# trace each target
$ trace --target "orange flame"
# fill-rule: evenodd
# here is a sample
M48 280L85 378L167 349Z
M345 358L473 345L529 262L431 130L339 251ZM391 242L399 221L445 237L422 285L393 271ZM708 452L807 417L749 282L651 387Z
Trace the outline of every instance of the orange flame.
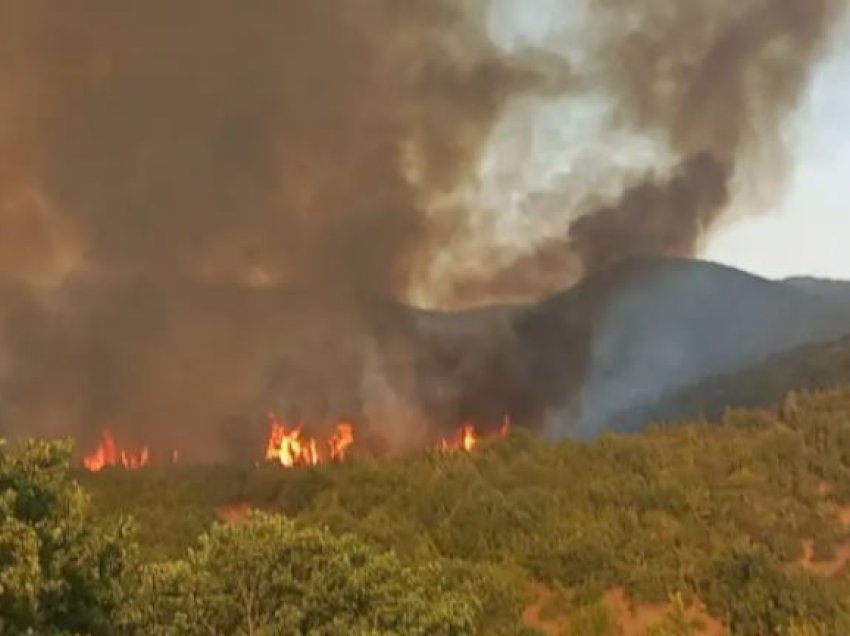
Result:
M269 413L270 430L266 446L265 459L289 468L313 466L330 461L345 461L348 450L355 442L354 425L344 421L337 424L334 434L326 441L327 451L319 453L319 448L325 447L318 444L316 438L302 436L303 429L301 425L289 428L276 415ZM467 421L454 436L440 441L439 448L444 452L457 452L474 453L482 442L473 423ZM504 438L508 436L513 425L510 416L505 416L501 425L486 438L489 439L497 437Z
M117 462L117 456L114 438L110 430L106 429L103 433L100 442L95 451L85 456L83 461L86 469L92 472L97 472L108 466L115 466Z
M267 460L274 460L279 458L281 445L286 434L283 424L278 421L274 414L269 414L269 417L271 429L267 444L266 457Z
M324 460L318 450L319 446L315 438L302 438L302 429L300 425L290 429L273 414L270 414L270 432L266 449L266 459L280 463L283 467L290 468L305 466L316 466ZM327 443L330 459L340 461L344 459L346 451L354 442L353 426L345 422L338 425L335 433Z
M462 429L462 447L467 452L472 452L478 444L474 426L470 425L465 425Z
M472 453L479 445L479 438L475 426L471 423L465 423L459 430L453 438L448 439L444 438L440 442L439 448L444 452L457 451L463 451L467 453ZM498 436L504 438L509 435L512 424L509 416L505 416L504 420L498 430Z
M122 467L128 470L136 470L148 466L150 459L149 449L145 446L140 452L134 452L123 449L119 451L110 428L106 429L103 433L97 448L91 453L85 456L83 460L84 467L91 472L98 472L107 467Z
M463 425L453 439L442 439L440 443L441 450L446 452L462 450L470 454L477 447L478 440L474 424L468 423Z
M330 451L330 456L332 460L341 461L345 459L346 450L354 443L353 426L347 422L343 422L337 425L336 432L329 441Z

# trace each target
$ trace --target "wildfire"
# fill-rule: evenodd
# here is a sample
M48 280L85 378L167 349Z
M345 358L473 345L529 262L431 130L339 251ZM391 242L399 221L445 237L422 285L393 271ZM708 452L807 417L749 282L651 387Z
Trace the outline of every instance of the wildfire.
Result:
M319 445L316 439L302 437L302 426L298 426L288 429L286 425L273 414L269 414L270 432L266 449L266 460L278 462L286 468L306 466L314 466L323 462L326 457L332 461L341 461L345 459L346 451L354 442L354 428L349 422L342 422L337 425L334 435L327 441L328 452L324 455L319 449Z
M478 444L478 439L474 425L467 423L462 426L454 437L449 439L445 438L441 440L440 445L441 450L446 451L456 451L461 450L470 453L475 450Z
M92 453L85 456L83 462L85 468L92 472L98 472L107 467L122 467L128 470L135 470L148 466L150 459L149 449L145 447L137 452L117 448L112 431L106 428L97 447Z
M440 441L440 449L445 452L456 451L463 451L471 454L479 445L479 439L475 427L472 423L465 423L459 430L453 438L447 439L445 438ZM507 437L510 431L511 423L509 416L506 416L498 431L498 436L502 438Z
M478 444L478 442L474 427L470 425L462 427L462 442L461 442L463 449L467 452L472 452Z
M340 461L345 459L346 450L354 443L353 426L349 423L343 422L337 425L336 432L329 441L330 453L331 459Z
M322 444L313 437L304 436L302 425L289 427L273 414L269 414L270 431L266 446L265 459L288 468L315 466L327 462L340 462L345 460L349 450L355 442L354 424L344 421L337 423L333 434ZM111 430L106 428L95 450L84 457L83 464L88 471L97 472L110 467L116 467L128 470L138 470L148 466L152 460L147 446L135 451L119 447ZM482 444L473 422L466 422L453 437L441 440L439 447L444 452L459 452L472 453ZM492 436L507 437L511 428L511 419L506 416L502 424ZM169 462L174 465L181 461L178 449L172 449Z
M354 425L344 421L337 424L334 433L322 444L316 438L305 436L301 425L289 427L274 414L269 413L270 430L266 446L265 459L288 468L310 467L329 462L340 462L345 460L348 450L355 442ZM453 437L441 440L439 447L443 452L458 452L473 453L481 443L476 427L472 422L466 422ZM485 438L499 437L504 438L509 434L512 424L510 418L506 416L499 428Z

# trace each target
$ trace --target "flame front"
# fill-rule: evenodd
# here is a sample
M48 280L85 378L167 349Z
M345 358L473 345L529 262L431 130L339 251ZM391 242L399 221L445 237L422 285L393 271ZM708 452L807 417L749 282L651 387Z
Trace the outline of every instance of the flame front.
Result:
M287 468L312 466L329 461L345 461L348 450L355 442L354 427L350 422L341 422L337 424L334 434L326 441L327 453L320 453L318 449L323 448L314 437L306 438L302 436L303 430L301 425L290 428L274 414L269 414L270 431L266 446L265 460L275 462ZM457 451L472 453L478 448L480 441L474 423L466 422L453 438L440 440L440 449L446 452ZM508 435L511 427L511 420L507 415L495 434L503 438Z
M474 424L468 422L461 427L453 438L445 438L440 441L439 447L443 452L460 451L471 453L479 446L479 439ZM504 438L509 435L512 424L509 416L505 416L504 420L498 430L498 437Z
M84 461L84 465L86 469L92 472L97 472L108 466L115 466L117 463L117 456L114 438L110 430L106 429L103 433L100 441L95 451L85 456Z
M353 426L349 423L343 422L337 425L336 432L329 442L331 459L341 461L345 459L346 450L354 443Z
M344 421L337 424L334 433L322 445L313 437L304 437L301 425L288 428L282 420L270 413L270 431L266 446L265 459L288 468L315 466L327 462L340 462L345 460L349 450L355 443L354 426L349 422ZM106 428L95 450L84 457L83 464L88 471L97 472L109 467L119 467L128 470L137 470L150 465L150 453L147 446L138 451L132 451L118 446L111 430ZM474 424L468 421L459 429L454 437L441 440L439 448L445 452L459 451L472 454L481 443ZM499 437L505 437L510 433L511 421L507 415L497 433ZM173 466L179 462L179 451L173 448L170 459Z
M478 444L478 440L474 424L469 423L465 423L458 431L454 438L448 439L442 439L440 443L440 449L445 452L452 451L457 451L461 450L470 453L474 451Z
M474 426L470 425L465 425L462 430L462 447L467 452L472 452L477 445L477 439Z
M304 466L315 466L323 462L324 458L319 451L319 445L315 437L306 438L302 437L302 426L298 426L288 429L285 423L278 419L274 414L270 414L270 432L266 447L266 460L279 463L286 468L292 468ZM344 422L337 425L336 432L327 442L328 449L327 458L333 461L342 461L345 457L346 451L354 442L354 429L350 423Z
M150 460L149 448L144 447L138 453L124 449L119 450L115 442L114 435L110 429L105 429L97 448L91 453L85 456L83 460L84 467L91 472L98 472L107 467L121 467L128 470L138 470L148 465Z

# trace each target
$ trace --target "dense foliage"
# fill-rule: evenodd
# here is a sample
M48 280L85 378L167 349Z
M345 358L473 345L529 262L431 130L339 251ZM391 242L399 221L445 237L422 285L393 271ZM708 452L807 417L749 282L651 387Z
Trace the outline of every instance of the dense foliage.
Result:
M277 467L210 467L78 475L92 495L95 521L83 513L85 498L62 472L62 454L38 444L13 453L3 450L0 565L0 613L37 630L48 624L68 633L123 634L522 634L522 612L543 588L550 594L542 613L572 622L572 634L616 634L616 620L603 600L609 591L622 588L635 603L670 602L668 616L648 633L662 635L699 633L687 609L697 598L735 634L825 635L850 633L850 577L842 561L826 569L850 544L850 500L850 390L790 395L779 411L729 411L719 424L683 423L632 436L608 436L591 443L565 442L551 446L520 430L471 454L430 452L403 458L377 460L362 454L343 464L287 472ZM82 624L68 622L69 609L53 616L43 613L38 598L53 589L52 581L33 583L35 594L21 595L17 583L42 572L70 572L76 588L62 588ZM31 546L29 541L48 541L51 524L75 524L69 569L51 569L50 559L68 559ZM34 499L51 512L47 523L11 510L9 501L25 496L44 480L52 487ZM242 524L210 525L216 506L240 503L265 511ZM116 545L116 525L128 514L135 519L140 532ZM138 550L145 565L130 574L125 566ZM44 471L32 449L42 449ZM804 562L804 543L813 547Z
M0 450L0 634L44 636L100 635L177 636L215 635L280 636L466 636L481 632L513 634L525 631L518 621L518 607L511 608L512 591L489 568L443 559L405 560L351 534L337 535L318 527L305 527L280 515L254 513L243 524L214 524L182 558L149 561L140 554L127 522L91 516L88 497L69 476L69 445L26 441L16 448ZM515 620L494 620L483 614L487 608L504 606Z
M143 571L143 581L129 623L139 635L251 634L368 635L454 636L473 633L479 608L470 588L459 585L453 587L439 563L422 566L404 566L392 552L381 553L352 536L336 537L318 529L300 529L283 517L258 514L246 525L217 526L201 537L199 547L182 560L158 564Z
M133 563L132 545L127 541L128 527L125 523L95 524L86 514L87 498L78 485L67 478L70 445L27 441L12 452L0 447L0 634L37 634L41 636L67 634L112 634L118 613L126 603L121 582Z
M719 419L729 404L751 408L766 408L780 401L791 389L814 389L818 387L845 386L850 380L850 335L838 339L811 343L774 355L746 368L700 381L696 385L674 391L641 408L632 408L618 419L618 430L636 430L653 421L691 419L700 417Z

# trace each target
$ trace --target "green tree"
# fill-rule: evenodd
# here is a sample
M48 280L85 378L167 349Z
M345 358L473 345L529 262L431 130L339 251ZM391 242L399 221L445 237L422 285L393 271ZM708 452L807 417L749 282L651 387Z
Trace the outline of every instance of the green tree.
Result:
M87 514L88 499L77 484L69 477L70 444L24 441L12 448L0 441L0 634L84 634L96 636L118 634L115 619L124 600L123 583L132 565L132 544L126 522L107 529L95 524Z
M139 598L129 609L128 621L134 633L154 636L235 635L374 636L402 634L413 636L461 636L474 634L480 608L469 586L449 585L440 565L433 564L416 568L403 565L392 552L380 553L351 536L338 537L317 529L302 529L284 517L255 513L247 524L235 525L216 525L200 539L200 544L182 561L154 565L145 570Z
M735 548L716 560L705 588L707 598L716 615L724 616L733 634L782 634L793 628L803 628L802 620L809 626L817 624L831 626L842 624L846 609L841 593L831 587L828 582L801 572L791 571L772 560L764 550L759 548ZM832 629L831 633L842 633Z

